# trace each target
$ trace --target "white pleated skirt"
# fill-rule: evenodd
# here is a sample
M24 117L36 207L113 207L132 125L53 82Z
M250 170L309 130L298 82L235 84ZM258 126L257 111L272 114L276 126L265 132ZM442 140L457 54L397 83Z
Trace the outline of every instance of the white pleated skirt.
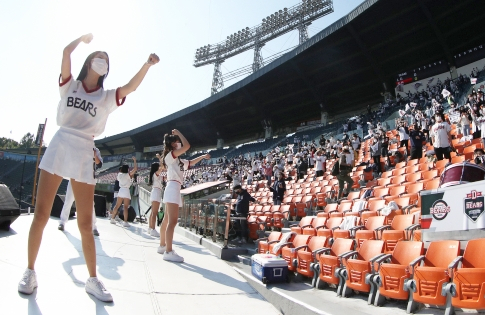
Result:
M93 185L96 185L95 172L95 165L93 149L94 145L93 137L82 133L78 131L61 127L56 133L49 144L45 152L39 165L39 168L52 174L60 176L66 179L73 179L77 181Z
M178 204L180 208L181 206L182 208L182 200L180 192L181 188L181 184L175 181L168 181L167 185L164 192L163 199L164 203L169 203Z
M131 200L131 198L130 189L125 187L120 187L118 194L118 198L126 198Z
M162 197L162 190L159 188L152 188L150 196L150 202L154 202L153 201L161 203Z

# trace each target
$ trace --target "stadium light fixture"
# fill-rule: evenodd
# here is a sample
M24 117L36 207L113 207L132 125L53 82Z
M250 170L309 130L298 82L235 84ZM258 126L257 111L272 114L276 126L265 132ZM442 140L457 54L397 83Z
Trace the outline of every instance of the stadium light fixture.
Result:
M257 71L262 65L261 49L265 43L273 39L293 30L299 30L299 39L300 45L308 39L308 27L313 21L334 11L333 6L333 0L302 0L302 2L289 8L284 8L262 19L262 23L254 27L247 27L226 37L224 41L211 45L204 46L196 50L194 66L199 67L210 64L215 64L214 76L221 75L218 78L214 77L211 91L213 95L221 90L215 88L214 81L217 87L222 80L222 74L220 70L220 66L225 59L229 58L248 50L254 49L253 71Z

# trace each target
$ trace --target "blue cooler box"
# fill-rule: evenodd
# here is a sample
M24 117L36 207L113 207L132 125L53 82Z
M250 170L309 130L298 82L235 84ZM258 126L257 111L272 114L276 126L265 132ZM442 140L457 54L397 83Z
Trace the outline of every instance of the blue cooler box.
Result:
M286 260L275 255L271 254L254 254L251 258L251 270L253 275L264 283L275 282L283 282L287 281L288 270L288 266Z

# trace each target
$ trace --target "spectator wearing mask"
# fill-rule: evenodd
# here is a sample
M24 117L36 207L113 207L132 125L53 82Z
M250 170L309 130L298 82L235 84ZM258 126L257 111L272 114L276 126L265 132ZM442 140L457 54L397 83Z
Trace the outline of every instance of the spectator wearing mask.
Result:
M410 131L409 135L411 144L411 153L410 158L411 160L415 159L419 159L422 158L422 150L423 142L425 142L426 141L424 133L421 131L419 126L417 123L414 125L414 129Z
M246 219L237 220L239 221L240 228L236 229L236 233L237 237L235 241L239 243L247 243L248 233L248 227L246 218L248 217L249 209L249 202L257 202L246 190L242 189L241 185L237 185L233 187L233 191L237 194L236 204L235 207L236 217L242 217Z
M344 147L341 155L339 159L339 173L337 176L339 187L338 195L337 199L341 199L344 194L344 184L347 183L347 189L346 193L347 195L354 183L352 179L348 174L352 171L353 165L353 158L350 153L348 147Z
M448 122L446 122L442 113L435 113L435 119L436 123L431 127L430 135L432 139L435 153L438 161L443 159L443 157L451 160L451 154L450 156L451 148L451 137L450 133L451 131L451 127Z
M273 204L276 205L281 205L281 204L283 200L286 189L285 176L283 172L279 172L277 177L275 179L275 183L274 181L273 185L268 185L268 187L273 194Z

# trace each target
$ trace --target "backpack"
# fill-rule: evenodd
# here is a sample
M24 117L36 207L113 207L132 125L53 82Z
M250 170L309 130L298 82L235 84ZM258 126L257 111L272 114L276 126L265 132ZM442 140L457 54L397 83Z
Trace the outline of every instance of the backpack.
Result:
M340 169L339 161L336 161L334 165L332 167L331 171L331 175L335 176L339 175L340 172L339 167Z

